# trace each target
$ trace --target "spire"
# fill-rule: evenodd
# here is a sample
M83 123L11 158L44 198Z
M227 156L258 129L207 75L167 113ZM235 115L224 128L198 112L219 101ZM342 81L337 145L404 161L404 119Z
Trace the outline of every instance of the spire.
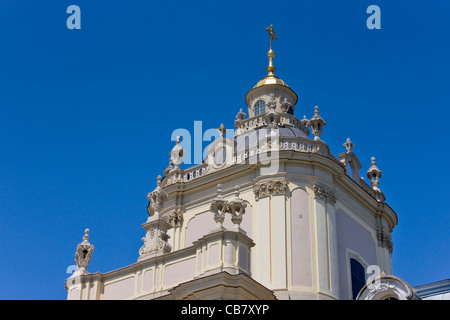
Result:
M266 30L268 33L270 37L270 48L268 52L269 61L269 65L267 69L266 69L268 73L268 76L274 76L274 73L276 69L273 64L273 59L275 55L274 51L272 49L272 41L277 39L277 37L274 30L273 29L273 25L271 24L270 26L266 28Z
M268 26L270 27L265 28L270 38L270 45L268 53L269 64L266 70L269 73L255 85L246 95L245 100L248 106L249 105L256 102L256 100L265 89L274 90L280 88L282 93L288 95L281 98L287 98L289 102L294 107L298 101L298 97L296 93L281 79L277 77L274 73L276 71L273 60L275 53L273 49L273 40L278 39L273 28L273 25ZM253 113L249 111L249 117ZM270 88L271 86L275 86L274 88ZM260 90L262 86L264 89Z

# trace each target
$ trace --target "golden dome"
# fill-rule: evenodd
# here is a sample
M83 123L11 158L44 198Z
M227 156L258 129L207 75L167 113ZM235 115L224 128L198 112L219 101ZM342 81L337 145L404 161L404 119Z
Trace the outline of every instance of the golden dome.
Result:
M269 75L265 77L256 84L253 88L257 88L262 86L265 85L280 85L284 86L289 87L285 82L276 76L272 74L269 74Z

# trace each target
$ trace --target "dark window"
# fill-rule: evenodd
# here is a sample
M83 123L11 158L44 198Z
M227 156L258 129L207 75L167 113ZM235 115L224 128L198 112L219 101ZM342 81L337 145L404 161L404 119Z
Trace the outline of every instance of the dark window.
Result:
M350 261L351 273L352 291L353 299L355 300L359 292L365 284L365 271L363 266L356 260L352 258Z
M292 106L288 109L287 113L291 115L294 115L294 111L292 107Z

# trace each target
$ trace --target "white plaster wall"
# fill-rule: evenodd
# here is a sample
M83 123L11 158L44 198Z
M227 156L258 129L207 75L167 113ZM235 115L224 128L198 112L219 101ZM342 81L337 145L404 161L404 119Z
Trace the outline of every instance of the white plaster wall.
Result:
M185 242L184 247L188 247L192 245L196 241L206 234L215 226L215 222L213 219L213 213L209 212L204 212L194 216L191 220L188 221L185 232Z
M339 265L340 293L340 299L351 299L351 279L349 279L349 271L350 265L349 256L349 252L352 252L353 257L357 258L364 265L377 265L376 246L373 237L369 231L359 224L346 213L341 208L336 211L338 257Z
M127 299L132 297L134 293L134 276L106 284L104 288L103 300L120 300Z
M191 280L194 276L196 264L196 258L194 257L192 258L167 265L164 269L164 287L170 287L176 284L189 280Z
M290 213L291 239L291 263L292 267L291 286L304 286L311 287L312 283L311 243L310 222L309 195L304 189L296 188L291 193Z

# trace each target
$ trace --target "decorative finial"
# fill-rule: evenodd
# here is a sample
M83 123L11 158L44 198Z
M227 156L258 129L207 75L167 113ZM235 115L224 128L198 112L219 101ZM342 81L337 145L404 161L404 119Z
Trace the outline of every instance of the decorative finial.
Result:
M159 175L157 177L157 186L160 186L162 177Z
M351 142L350 138L347 138L347 141L343 144L346 148L347 152L348 153L352 152L352 149L355 145Z
M87 267L90 262L91 257L94 249L94 246L90 244L88 240L89 236L89 229L85 229L85 233L83 237L83 240L77 247L75 255L75 261L77 266L77 270L76 275L85 274L90 273L88 272L87 271Z
M239 120L243 120L245 118L246 114L247 113L244 113L242 108L241 107L238 113L237 112L236 119Z
M371 184L374 190L379 191L380 191L379 186L379 179L380 181L382 171L376 166L375 157L371 157L371 166L367 172L367 176L368 178L371 182Z
M308 122L307 126L312 128L312 132L314 136L314 140L318 141L319 140L323 130L323 125L324 127L327 123L323 120L319 114L319 107L315 105L315 115Z
M87 242L89 238L89 232L90 230L89 229L85 229L85 235L83 236L83 240Z
M306 117L306 115L304 115L302 120L301 121L306 127L308 125L308 121L309 121Z
M270 26L266 28L266 30L268 33L270 37L270 48L268 53L269 61L269 65L267 69L266 69L268 73L268 76L274 76L274 71L275 73L276 69L273 64L273 59L275 55L274 51L272 49L272 41L277 39L277 37L274 30L273 29L273 25L271 24Z

